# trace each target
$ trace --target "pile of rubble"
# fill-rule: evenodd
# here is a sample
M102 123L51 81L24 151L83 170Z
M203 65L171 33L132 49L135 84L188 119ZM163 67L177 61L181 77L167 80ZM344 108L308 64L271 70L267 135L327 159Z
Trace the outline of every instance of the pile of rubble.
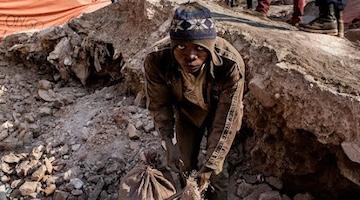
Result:
M24 153L16 154L12 153L5 155L1 158L1 182L5 184L2 189L2 195L7 194L12 197L24 196L28 196L35 198L39 195L48 196L54 193L56 189L55 182L59 182L59 177L52 175L63 167L60 165L53 165L56 154L60 154L64 151L63 148L59 148L58 151L54 150L50 151L50 149L43 146L38 147L33 149L31 153ZM78 189L83 186L75 183L74 187ZM80 182L77 180L72 178L71 183ZM61 191L57 191L58 194ZM66 177L64 177L65 181Z

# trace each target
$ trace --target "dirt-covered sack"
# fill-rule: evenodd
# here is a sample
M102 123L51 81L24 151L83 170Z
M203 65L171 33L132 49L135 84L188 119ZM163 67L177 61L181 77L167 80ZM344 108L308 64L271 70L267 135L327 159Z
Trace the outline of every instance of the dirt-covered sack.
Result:
M158 170L148 165L140 163L136 167L131 170L121 181L118 195L119 195L119 200L164 200L170 197L176 193L176 190L172 183L164 177L164 174Z

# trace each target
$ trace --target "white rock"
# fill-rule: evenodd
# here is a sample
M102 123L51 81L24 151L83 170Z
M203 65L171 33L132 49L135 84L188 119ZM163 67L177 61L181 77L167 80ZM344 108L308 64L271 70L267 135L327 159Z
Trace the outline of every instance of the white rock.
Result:
M73 144L71 148L72 150L73 151L78 151L80 149L81 145L82 144L74 144L74 146Z
M42 116L47 116L52 114L52 112L51 108L47 107L42 107L40 108L39 109L39 115Z
M5 173L8 174L12 174L12 173L14 170L9 166L10 165L4 162L3 161L0 165L1 170Z
M21 185L19 189L23 197L24 196L31 196L33 197L35 193L35 197L36 195L36 191L39 183L38 182L34 182L26 181L25 183Z
M79 178L75 178L70 180L70 184L73 185L74 188L77 189L81 189L82 188L84 184L83 181L82 182Z
M37 147L35 147L32 151L31 156L37 160L39 160L43 154L43 153L45 149L46 148L42 145L41 145Z
M47 170L46 166L44 165L42 165L32 174L31 179L34 181L41 181L45 175L45 174Z
M44 189L45 196L48 196L54 193L56 189L56 185L55 184L51 184Z
M8 154L4 156L3 156L2 160L7 163L18 163L20 160L20 158L14 154L13 153L9 153L11 154Z
M52 83L50 81L46 80L41 80L37 83L39 84L39 88L44 90L48 90L52 88Z
M10 177L5 175L0 178L0 179L2 183L6 183L10 181Z
M127 129L128 135L130 139L135 139L133 140L139 139L138 131L137 130L133 124L129 123L127 127Z
M144 130L148 133L153 130L154 130L155 126L154 128L154 124L151 120L144 128Z
M52 161L50 159L46 158L45 157L44 162L48 173L51 174L53 170L53 168Z

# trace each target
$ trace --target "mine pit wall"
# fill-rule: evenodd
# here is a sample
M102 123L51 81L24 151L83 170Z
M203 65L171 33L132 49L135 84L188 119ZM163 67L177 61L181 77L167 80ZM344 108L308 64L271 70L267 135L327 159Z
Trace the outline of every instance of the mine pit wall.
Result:
M355 140L359 137L360 121L360 102L358 97L345 94L338 93L312 80L300 72L289 67L290 63L285 63L279 60L275 50L268 46L261 46L254 44L250 38L240 32L231 32L227 31L220 34L234 45L243 57L246 64L246 92L244 96L244 127L251 130L253 135L245 141L245 154L254 169L266 175L280 176L284 184L284 191L289 193L310 192L319 199L350 199L360 194L360 164L350 160L341 147L341 142Z

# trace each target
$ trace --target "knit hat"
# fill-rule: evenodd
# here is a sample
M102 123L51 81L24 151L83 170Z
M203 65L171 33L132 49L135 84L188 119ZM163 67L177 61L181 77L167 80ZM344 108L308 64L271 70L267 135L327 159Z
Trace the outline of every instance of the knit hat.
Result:
M175 11L171 25L170 30L170 37L172 42L172 46L175 46L184 42L190 42L201 46L207 49L211 53L212 60L215 65L221 65L221 59L216 53L214 48L217 34L216 32L214 20L212 19L210 10L196 2L181 4Z

